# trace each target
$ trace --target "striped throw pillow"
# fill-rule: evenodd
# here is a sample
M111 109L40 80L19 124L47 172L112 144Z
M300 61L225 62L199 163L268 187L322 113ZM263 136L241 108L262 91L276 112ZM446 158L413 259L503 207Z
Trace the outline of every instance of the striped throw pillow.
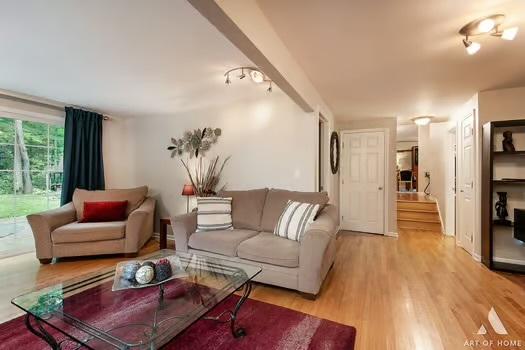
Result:
M197 197L197 232L202 231L225 230L233 230L231 211L232 198L210 197Z
M319 204L304 203L292 201L289 200L280 217L274 230L274 234L280 237L286 238L291 240L300 241L308 225L312 223L319 209Z

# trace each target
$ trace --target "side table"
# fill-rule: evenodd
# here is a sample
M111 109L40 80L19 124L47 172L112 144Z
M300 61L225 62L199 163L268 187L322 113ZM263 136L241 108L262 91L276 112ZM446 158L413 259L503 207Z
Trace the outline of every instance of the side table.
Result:
M170 218L161 218L160 221L159 240L160 238L160 249L167 249L167 229L168 225L171 225L171 221Z

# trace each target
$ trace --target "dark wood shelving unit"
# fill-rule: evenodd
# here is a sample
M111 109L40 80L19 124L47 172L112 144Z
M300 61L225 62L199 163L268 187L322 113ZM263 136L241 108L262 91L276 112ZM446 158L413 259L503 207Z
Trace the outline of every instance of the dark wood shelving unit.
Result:
M494 179L494 159L506 157L521 157L525 156L525 151L520 150L513 152L495 151L494 136L497 130L501 131L504 128L511 130L522 130L525 126L525 119L522 120L518 120L498 121L486 123L483 127L482 152L482 196L481 200L482 212L482 262L491 269L512 272L525 273L525 265L514 264L498 261L494 261L494 228L496 227L500 230L505 227L509 228L509 231L513 229L514 224L512 221L511 226L495 222L494 196L498 186L513 186L513 192L522 190L525 194L525 179L508 179L504 178ZM511 232L505 232L505 234L511 234ZM525 166L523 172L525 175Z
M505 152L507 151L494 151L494 156L525 156L525 151Z
M516 179L516 180L498 179L494 179L491 181L495 184L515 185L525 185L525 179L521 180Z

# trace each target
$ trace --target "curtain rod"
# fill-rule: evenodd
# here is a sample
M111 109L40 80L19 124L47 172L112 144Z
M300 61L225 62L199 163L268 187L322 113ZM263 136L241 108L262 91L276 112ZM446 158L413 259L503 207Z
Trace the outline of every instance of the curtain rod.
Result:
M39 101L28 98L21 97L8 94L0 92L0 97L8 99L17 102L27 103L33 105L64 112L66 106L72 107L100 114L103 116L103 120L109 120L109 117L98 112L81 106L73 105L69 105L53 104Z

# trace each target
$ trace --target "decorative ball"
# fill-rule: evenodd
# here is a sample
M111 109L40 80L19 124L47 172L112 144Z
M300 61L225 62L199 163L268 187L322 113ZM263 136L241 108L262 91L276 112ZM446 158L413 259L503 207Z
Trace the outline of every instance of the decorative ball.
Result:
M147 261L143 262L141 266L149 266L153 268L155 268L155 263L151 261Z
M135 277L136 281L140 284L146 284L150 283L153 279L155 274L154 270L155 269L150 266L143 266L138 269L138 270L135 275Z
M168 259L160 259L155 265L155 273L157 281L163 281L167 279L172 276L172 272L171 265Z
M135 279L135 275L138 269L141 267L140 263L136 262L132 262L125 265L124 266L122 270L122 278L130 281L134 281Z

